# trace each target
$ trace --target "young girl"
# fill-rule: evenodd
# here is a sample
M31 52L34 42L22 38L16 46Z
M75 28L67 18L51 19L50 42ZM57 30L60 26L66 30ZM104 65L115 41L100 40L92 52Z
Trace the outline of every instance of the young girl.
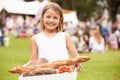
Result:
M43 12L41 16L41 25L42 31L39 33L35 35L31 38L31 48L30 61L26 64L29 65L33 65L35 61L36 62L39 58L40 59L44 58L46 61L50 62L58 60L68 59L69 58L69 54L67 53L70 53L72 57L78 57L79 55L70 36L66 33L63 32L63 16L62 9L58 4L51 2L49 4L44 7ZM81 71L82 67L81 69L81 64L76 64L78 65L75 65L78 71Z

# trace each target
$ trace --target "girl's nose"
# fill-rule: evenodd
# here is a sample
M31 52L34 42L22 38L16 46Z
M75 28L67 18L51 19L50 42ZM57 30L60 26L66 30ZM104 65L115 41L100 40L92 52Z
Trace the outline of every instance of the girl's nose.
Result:
M52 18L49 19L50 22L54 22L54 19Z

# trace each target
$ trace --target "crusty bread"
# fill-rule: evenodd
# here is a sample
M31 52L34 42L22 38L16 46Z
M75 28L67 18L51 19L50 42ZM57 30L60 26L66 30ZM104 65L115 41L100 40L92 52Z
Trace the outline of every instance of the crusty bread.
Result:
M23 73L24 78L26 76L36 76L41 75L52 74L56 74L57 73L56 69L52 68L39 68L32 70L33 71Z
M61 66L67 65L68 66L74 65L80 63L85 62L89 60L90 60L90 58L86 56L80 56L78 57L72 58L65 60L61 60L55 61L50 63L38 64L34 66L19 66L15 67L10 70L9 71L9 72L14 73L20 74L32 71L33 70L40 68L52 68L57 69Z

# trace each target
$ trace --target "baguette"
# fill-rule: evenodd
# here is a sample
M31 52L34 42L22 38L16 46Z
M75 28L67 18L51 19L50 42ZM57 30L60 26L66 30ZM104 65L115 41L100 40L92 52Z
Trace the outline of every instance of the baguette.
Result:
M66 66L64 65L69 66L74 65L80 63L85 62L89 60L90 60L90 58L86 56L80 56L78 57L72 58L65 60L58 60L50 63L38 64L34 66L18 66L13 68L9 70L9 72L14 73L20 74L32 71L33 70L40 68L52 68L57 69L61 66Z
M49 74L56 74L57 73L56 69L52 68L38 68L36 69L35 69L31 71L23 73L24 78L26 76L36 76Z

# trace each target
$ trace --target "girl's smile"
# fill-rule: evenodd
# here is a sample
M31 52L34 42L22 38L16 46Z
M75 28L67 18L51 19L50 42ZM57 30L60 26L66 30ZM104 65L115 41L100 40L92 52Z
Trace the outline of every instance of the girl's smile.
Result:
M46 30L56 30L56 29L58 26L60 21L60 17L58 13L57 13L53 10L52 9L48 9L45 13L42 20L43 20L44 25Z

